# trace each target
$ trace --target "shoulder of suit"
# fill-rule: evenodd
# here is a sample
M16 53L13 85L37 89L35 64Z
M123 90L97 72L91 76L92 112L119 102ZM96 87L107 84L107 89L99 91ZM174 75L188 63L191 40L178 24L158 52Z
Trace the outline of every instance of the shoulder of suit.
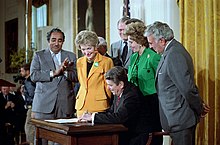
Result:
M102 55L102 58L107 60L111 60L111 58L107 56Z
M40 54L45 52L46 50L44 48L43 50L39 50L34 53L39 54Z
M73 53L73 54L75 53L67 50L62 49L61 52L69 53Z
M46 47L46 49L39 50L34 53L40 55L44 53L50 52L48 47L47 49Z
M129 92L133 94L140 95L140 91L138 87L131 83L129 81L124 91L127 93Z
M118 41L114 42L110 45L117 45L122 43L122 40L120 40Z

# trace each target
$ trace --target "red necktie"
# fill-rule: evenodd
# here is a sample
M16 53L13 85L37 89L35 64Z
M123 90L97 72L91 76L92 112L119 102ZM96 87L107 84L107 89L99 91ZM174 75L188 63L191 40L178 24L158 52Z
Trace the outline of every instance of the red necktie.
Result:
M120 96L118 96L117 99L116 106L118 106L120 101Z

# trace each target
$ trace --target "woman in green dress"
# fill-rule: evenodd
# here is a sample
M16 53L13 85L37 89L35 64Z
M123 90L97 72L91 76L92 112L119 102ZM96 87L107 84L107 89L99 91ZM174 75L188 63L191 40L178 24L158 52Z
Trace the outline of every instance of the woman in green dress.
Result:
M129 36L128 37L129 44L132 49L133 53L131 56L130 61L130 65L128 68L128 80L138 86L140 90L144 96L144 101L143 99L144 104L143 109L142 107L143 113L142 114L146 116L146 120L144 120L150 127L151 125L152 132L158 131L162 130L160 122L159 111L159 104L155 86L155 76L157 67L161 56L154 51L149 46L147 39L148 38L144 36L144 33L146 28L145 24L141 21L136 21L138 22L132 22L126 25L125 34ZM162 137L160 137L156 139L153 139L153 144L158 145L162 145Z

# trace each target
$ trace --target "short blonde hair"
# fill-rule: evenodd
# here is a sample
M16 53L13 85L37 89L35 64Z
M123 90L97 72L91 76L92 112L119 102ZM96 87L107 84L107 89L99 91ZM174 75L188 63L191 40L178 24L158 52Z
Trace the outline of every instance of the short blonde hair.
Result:
M80 46L81 45L88 45L92 46L97 47L98 43L98 37L96 33L92 31L84 30L80 32L76 35L75 41L75 45L80 49L81 49Z

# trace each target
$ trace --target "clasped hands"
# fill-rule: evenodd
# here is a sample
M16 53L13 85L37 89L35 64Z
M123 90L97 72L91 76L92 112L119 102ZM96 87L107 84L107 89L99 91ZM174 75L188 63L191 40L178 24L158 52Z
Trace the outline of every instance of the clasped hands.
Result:
M73 65L73 62L69 61L68 57L67 59L66 57L65 59L62 63L60 67L53 72L54 76L58 76L63 74L64 72L64 70L65 72L68 67Z
M203 111L201 115L202 118L204 118L210 110L210 106L207 104L203 102L202 106L203 104Z
M5 109L10 108L8 107L14 108L15 106L15 104L11 101L7 101L6 106L5 104Z

